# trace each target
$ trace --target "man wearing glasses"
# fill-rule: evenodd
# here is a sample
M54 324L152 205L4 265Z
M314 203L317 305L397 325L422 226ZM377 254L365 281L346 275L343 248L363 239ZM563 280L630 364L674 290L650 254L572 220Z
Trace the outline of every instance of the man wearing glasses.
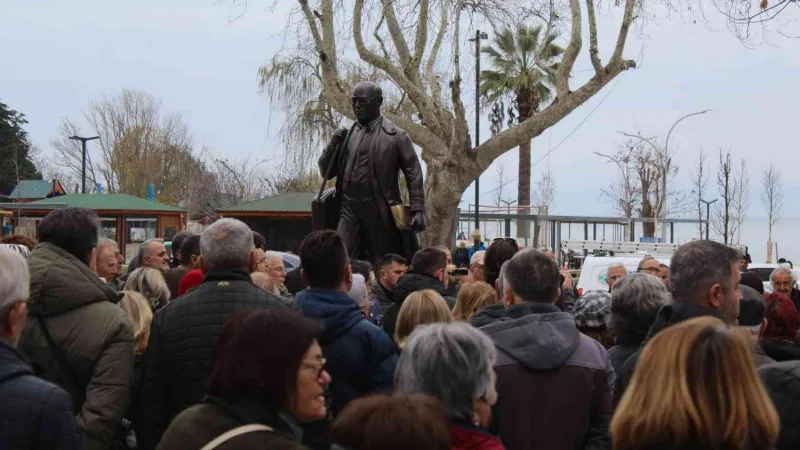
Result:
M661 278L667 287L669 287L669 276L668 267L651 256L646 256L641 261L637 269L637 273L644 273ZM663 268L667 268L667 270L663 272Z
M375 263L386 253L397 253L409 258L420 247L415 237L402 234L406 230L417 233L425 230L423 178L420 164L410 139L406 133L381 115L380 109L383 102L382 89L374 83L363 81L355 86L351 100L356 122L349 130L342 128L336 131L319 161L320 171L327 180L336 177L336 197L340 207L337 231L344 241L351 258L365 260ZM404 209L399 184L399 175L401 170L406 181L410 203L410 215Z

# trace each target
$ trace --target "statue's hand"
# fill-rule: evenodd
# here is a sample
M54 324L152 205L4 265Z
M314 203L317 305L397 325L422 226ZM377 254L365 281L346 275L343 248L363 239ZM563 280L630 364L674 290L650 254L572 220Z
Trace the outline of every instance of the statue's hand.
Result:
M348 131L345 127L341 127L334 132L332 136L330 141L329 146L333 148L339 147L345 139L347 135Z
M409 224L412 232L417 233L424 231L426 229L425 216L424 211L416 211L412 213L411 219Z

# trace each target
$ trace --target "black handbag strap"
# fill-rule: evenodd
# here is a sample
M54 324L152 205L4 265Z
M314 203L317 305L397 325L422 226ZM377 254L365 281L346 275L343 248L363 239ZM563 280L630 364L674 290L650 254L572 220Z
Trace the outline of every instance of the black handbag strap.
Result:
M332 169L334 164L338 161L342 147L345 146L349 139L351 133L354 127L351 127L347 132L344 140L339 144L339 148L335 149L336 155L330 158L328 165L325 172L322 177L323 179L320 187L318 191L317 199L320 199L323 192L326 184L329 179L328 176Z
M79 378L72 368L67 362L62 348L53 339L46 324L46 320L41 315L36 317L43 334L56 361L61 367L62 371L66 376L73 388L73 392L79 393L84 391L79 382L78 383ZM76 407L82 406L83 401L80 405L76 405Z

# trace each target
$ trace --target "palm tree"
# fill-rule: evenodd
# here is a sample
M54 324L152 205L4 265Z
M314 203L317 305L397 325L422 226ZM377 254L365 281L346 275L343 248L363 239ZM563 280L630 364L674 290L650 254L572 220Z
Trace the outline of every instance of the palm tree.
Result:
M496 47L487 46L482 48L482 52L490 57L494 70L485 70L481 72L481 95L490 102L496 102L507 97L512 97L517 111L517 117L520 122L539 112L540 106L552 100L551 87L555 85L554 74L564 50L553 42L559 37L554 33L543 36L542 27L519 25L516 30L516 35L509 27L502 31L494 40ZM529 141L519 146L518 205L528 207L531 203L531 143ZM539 61L536 60L536 53L540 54Z

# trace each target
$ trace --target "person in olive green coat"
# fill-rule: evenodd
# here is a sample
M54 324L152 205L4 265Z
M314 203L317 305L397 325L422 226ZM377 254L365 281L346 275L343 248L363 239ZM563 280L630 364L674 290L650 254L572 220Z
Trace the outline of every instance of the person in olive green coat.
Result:
M78 424L82 431L84 448L88 450L105 450L109 448L127 410L134 369L133 338L132 327L123 310L116 304L119 300L118 294L97 277L88 264L94 261L100 222L94 211L81 208L67 208L51 212L40 224L38 230L40 241L28 259L30 274L30 299L28 303L29 318L20 338L19 348L29 359L39 376L60 386L71 395Z

